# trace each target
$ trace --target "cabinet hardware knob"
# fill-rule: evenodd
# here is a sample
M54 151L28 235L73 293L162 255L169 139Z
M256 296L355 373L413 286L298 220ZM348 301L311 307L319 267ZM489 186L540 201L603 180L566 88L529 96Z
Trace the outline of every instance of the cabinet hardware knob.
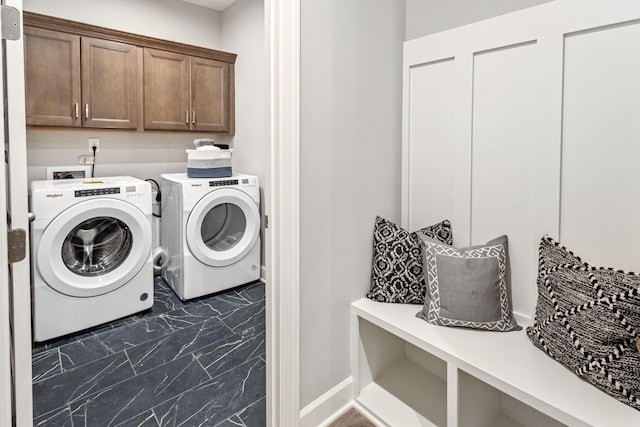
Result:
M74 106L75 118L76 119L80 118L79 117L79 104L77 101Z
M185 114L185 123L188 124L189 124L189 111L186 111Z
M85 104L85 119L89 119L89 104L87 104L89 103Z
M192 113L192 124L194 124L195 126L196 122L196 114L195 109Z

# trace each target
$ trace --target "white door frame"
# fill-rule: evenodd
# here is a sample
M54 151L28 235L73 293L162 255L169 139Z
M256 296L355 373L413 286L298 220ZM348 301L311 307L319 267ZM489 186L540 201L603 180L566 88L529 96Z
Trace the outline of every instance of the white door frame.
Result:
M268 425L275 427L291 427L299 425L300 415L299 369L300 359L300 202L300 0L265 0L265 14L266 18L270 84L269 103L269 120L271 156L270 169L271 207L270 242L269 251L271 255L267 287L267 326L270 330L267 341L267 413Z
M5 46L7 87L5 95L6 107L8 111L7 128L5 132L11 144L8 151L10 180L8 187L10 202L11 228L29 230L28 213L28 198L26 144L26 126L25 117L23 37L16 41L7 41ZM20 427L32 426L31 347L31 306L30 261L28 256L22 261L12 264L11 269L12 280L10 293L12 309L10 314L11 320L14 358L13 359L15 394L15 424ZM23 35L22 22L22 0L2 0L3 4L18 9L20 16L20 34ZM29 254L29 237L26 241L26 253Z
M10 426L12 421L12 412L13 390L11 368L11 356L12 348L10 326L10 299L8 258L7 254L8 248L7 238L0 238L0 425ZM3 183L0 187L0 213L4 214L7 210L7 188ZM6 177L5 158L5 149L0 151L0 177ZM6 221L4 217L0 222L0 236L6 236L8 229ZM0 85L0 106L4 111L4 88ZM0 134L4 144L4 120L0 120ZM0 68L0 82L2 80L4 69ZM0 56L4 49L0 46Z

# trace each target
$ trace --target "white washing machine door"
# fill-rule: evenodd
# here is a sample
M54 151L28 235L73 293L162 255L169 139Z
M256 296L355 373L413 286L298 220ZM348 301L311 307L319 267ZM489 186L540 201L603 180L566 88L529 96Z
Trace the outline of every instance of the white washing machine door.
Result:
M141 211L131 204L121 200L108 198L102 198L83 201L70 207L55 217L44 230L38 246L36 264L44 281L52 288L63 294L75 297L92 297L110 292L126 284L137 274L148 260L150 253L152 236L149 220Z
M260 219L258 208L252 198L242 191L231 188L222 188L208 193L196 203L188 218L186 228L186 240L189 248L194 257L206 265L217 267L227 266L235 263L242 259L253 247L259 235Z

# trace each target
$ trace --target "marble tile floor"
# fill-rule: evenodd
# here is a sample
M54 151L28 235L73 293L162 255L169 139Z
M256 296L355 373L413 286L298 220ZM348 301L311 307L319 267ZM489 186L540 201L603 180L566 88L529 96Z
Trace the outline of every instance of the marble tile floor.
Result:
M185 302L180 301L162 279L155 278L155 304L150 310L71 336L34 345L32 353L34 414L34 425L42 427L142 427L241 426L258 427L266 425L265 378L265 295L263 282L256 282L210 296Z

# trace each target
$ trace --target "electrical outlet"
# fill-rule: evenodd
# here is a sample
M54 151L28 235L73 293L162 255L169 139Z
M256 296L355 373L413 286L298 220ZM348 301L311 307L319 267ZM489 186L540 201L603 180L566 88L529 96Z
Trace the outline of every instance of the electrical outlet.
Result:
M93 147L96 147L96 152L100 152L100 139L96 138L89 138L88 140L90 149L93 150Z

